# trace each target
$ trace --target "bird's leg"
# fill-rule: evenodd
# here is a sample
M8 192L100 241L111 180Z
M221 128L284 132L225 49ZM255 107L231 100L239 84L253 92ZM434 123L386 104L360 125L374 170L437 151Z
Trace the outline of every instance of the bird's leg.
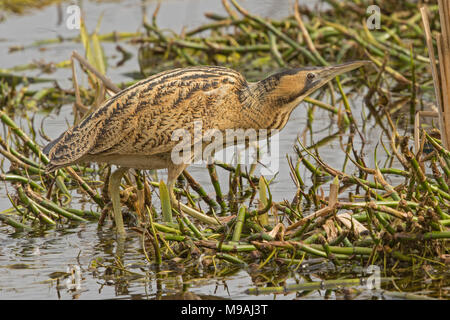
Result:
M124 173L129 169L125 167L121 167L111 174L109 182L109 192L110 192L113 209L114 218L118 234L121 238L125 238L126 233L125 231L122 214L121 210L120 195L120 183Z
M176 208L180 208L183 212L197 219L206 223L218 225L220 223L215 219L204 214L190 207L189 207L177 200L173 190L174 185L176 180L181 173L188 165L186 164L179 165L170 165L168 169L167 185L172 203Z
M171 201L173 204L177 204L178 202L174 193L173 188L178 177L181 173L188 165L184 164L179 164L181 165L171 165L168 167L168 171L167 186L170 196Z

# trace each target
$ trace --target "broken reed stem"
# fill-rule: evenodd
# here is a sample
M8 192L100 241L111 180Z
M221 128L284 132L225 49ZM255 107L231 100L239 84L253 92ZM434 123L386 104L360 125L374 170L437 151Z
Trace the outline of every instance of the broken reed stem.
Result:
M239 242L241 236L242 230L243 224L244 226L246 212L247 210L246 206L242 206L239 210L237 218L237 220L232 238L232 241Z
M87 220L62 208L53 202L43 198L39 195L33 192L31 189L25 188L25 193L28 197L32 199L38 204L50 210L54 211L54 212L71 220L74 220L82 222L87 222Z
M148 234L147 235L151 241L154 248L155 254L155 262L157 265L161 265L162 261L162 257L159 243L158 234L153 223L153 219L152 214L148 206L146 206L146 211L149 218L150 226L150 228L152 235ZM146 232L148 232L146 228Z
M49 159L43 154L42 154L40 149L38 145L30 138L28 136L20 127L18 127L16 123L6 114L4 110L0 110L0 117L1 121L9 127L13 132L15 134L22 139L26 146L28 146L39 159L45 164L49 163Z
M167 223L172 223L173 219L172 218L172 206L171 204L169 191L166 185L163 180L160 180L159 184L160 196L161 206L163 221Z
M273 26L273 25L257 16L252 15L238 4L236 0L231 0L232 3L239 12L246 17L263 26L268 30L285 42L300 52L310 60L310 61L317 62L317 59L310 52L310 51L305 48L295 41L290 38Z
M65 169L78 183L86 193L101 207L99 208L103 208L105 205L102 199L99 194L90 187L71 167L66 167Z
M121 89L115 85L111 80L106 77L89 63L87 60L75 51L72 52L72 57L76 58L79 62L97 77L100 79L106 88L114 92L114 93L118 93Z
M246 294L253 295L281 294L286 294L292 292L309 292L317 290L328 290L336 288L354 287L366 285L364 278L358 278L356 279L342 279L332 280L314 281L297 284L292 284L284 286L279 286L265 287L259 286L255 288L250 288L246 290ZM392 281L392 278L380 278L380 282L385 282Z
M223 213L227 212L227 205L225 201L224 200L216 170L214 164L208 164L207 166L211 181L213 185L216 195L216 200L219 204Z
M2 214L0 214L0 221L4 222L5 223L19 231L25 230L29 231L33 230L32 228L22 223L17 221L14 219L10 217L5 216Z
M445 75L447 87L446 86L447 91L446 93L447 97L450 97L450 38L449 40L450 34L450 4L447 0L445 3L445 14L443 18L441 16L441 26L442 24L442 19L444 20L446 27L446 33L444 41L446 45L446 51L444 57L445 57L446 65ZM446 100L443 107L444 116L443 119L444 123L444 127L443 131L447 132L443 135L440 136L444 136L443 142L447 150L450 150L450 104L449 100Z
M37 190L44 191L45 189L32 180L29 179L25 177L19 175L7 174L0 173L0 179L1 181L18 182L29 185L33 188Z
M425 34L425 38L430 58L432 74L436 99L437 108L439 113L439 121L441 130L441 138L446 149L450 149L450 106L449 102L450 94L450 46L448 37L450 36L450 19L447 2L444 4L442 0L438 0L442 36L439 32L436 37L439 61L440 75L440 79L436 66L437 62L436 61L429 23L428 16L428 8L424 6L420 8ZM415 145L418 145L417 140Z
M214 208L218 208L219 206L214 200L210 198L202 186L185 170L184 170L182 174L185 177L192 189L196 191L202 199L204 201L211 207Z

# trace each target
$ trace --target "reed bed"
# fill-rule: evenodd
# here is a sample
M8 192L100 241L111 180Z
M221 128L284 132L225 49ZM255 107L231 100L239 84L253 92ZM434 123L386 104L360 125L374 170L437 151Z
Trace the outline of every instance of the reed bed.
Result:
M416 112L425 109L437 110L429 59L419 8L414 4L382 1L381 30L369 30L365 24L368 1L326 1L331 7L318 14L296 3L293 16L280 20L264 19L251 13L235 0L223 0L224 14L206 13L210 22L179 34L159 29L157 22L158 6L150 19L143 19L144 32L131 38L115 39L136 45L141 77L174 67L202 64L224 65L240 70L251 80L276 69L306 65L324 65L358 59L370 59L376 66L336 81L314 98L308 98L308 124L295 145L296 158L287 158L296 197L275 203L271 190L277 185L256 173L253 167L217 162L206 167L212 184L204 187L185 171L175 191L184 202L209 216L211 223L202 223L184 215L168 201L167 187L154 173L133 171L122 181L121 199L129 231L142 235L143 253L150 262L160 266L169 261L188 263L201 259L201 266L218 273L217 261L239 268L262 269L277 266L295 268L316 258L339 267L353 261L362 265L378 264L387 267L448 264L450 231L450 152L442 141L439 126L416 129L416 150L411 149L415 142L410 137ZM44 167L48 161L36 140L38 134L45 138L44 128L38 129L27 115L42 107L57 108L61 101L74 103L75 123L94 109L110 94L131 83L115 85L107 78L101 46L101 34L90 34L83 25L80 37L65 41L82 41L86 50L85 57L75 53L64 67L73 66L78 60L89 79L90 88L81 88L74 73L74 91L67 91L55 87L32 91L26 78L12 81L14 74L7 69L0 86L1 118L5 131L0 141L0 152L10 167L0 178L15 188L10 195L12 208L0 214L0 220L18 231L88 222L106 224L111 207L106 188L110 167L86 165L57 170L55 174L45 174ZM351 99L362 94L367 120L374 119L384 134L377 148L368 155L361 130L363 126L352 113ZM308 137L313 141L314 111L319 108L328 111L331 123L337 123L338 132L322 141L307 145ZM343 168L335 168L326 163L321 155L321 147L333 139L340 139L345 160ZM439 5L428 5L430 30L439 30ZM14 118L26 116L28 128L21 127ZM219 182L219 174L229 174L228 185ZM73 199L76 192L83 194L81 202ZM271 288L272 292L284 292L285 288ZM358 146L354 144L355 138L364 141ZM366 165L372 161L376 164L372 169ZM294 286L288 290L301 290Z

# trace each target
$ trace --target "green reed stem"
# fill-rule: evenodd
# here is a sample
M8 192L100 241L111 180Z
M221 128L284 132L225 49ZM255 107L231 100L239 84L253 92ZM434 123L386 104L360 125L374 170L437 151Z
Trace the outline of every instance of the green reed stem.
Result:
M245 217L247 209L245 205L243 205L239 210L237 218L237 220L232 238L232 241L237 242L239 242L241 235L243 226L245 221Z

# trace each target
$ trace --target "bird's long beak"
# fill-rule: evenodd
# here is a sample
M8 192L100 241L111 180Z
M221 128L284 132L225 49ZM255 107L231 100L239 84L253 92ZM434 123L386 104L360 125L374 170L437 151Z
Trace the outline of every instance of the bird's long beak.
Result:
M365 65L372 63L371 61L366 60L362 60L360 61L354 61L332 66L323 67L318 73L320 80L325 81L325 82L330 80L341 74L351 71Z
M308 77L310 72L314 77L309 83L308 81L306 85L303 89L302 96L306 96L310 94L318 89L337 76L373 62L361 59L361 61L355 61L337 65L322 67L318 67L304 72L308 72Z

